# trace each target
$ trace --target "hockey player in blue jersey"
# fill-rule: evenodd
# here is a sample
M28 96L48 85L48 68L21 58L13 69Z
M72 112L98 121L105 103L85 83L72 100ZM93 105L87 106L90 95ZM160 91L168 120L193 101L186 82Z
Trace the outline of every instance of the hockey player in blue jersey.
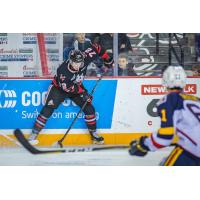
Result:
M169 93L165 96L158 102L157 107L158 114L161 119L161 125L158 131L154 133L152 133L149 137L143 136L138 140L135 140L130 143L130 147L129 151L130 155L137 156L144 156L150 151L154 151L171 145L175 135L177 135L178 139L176 143L175 147L168 157L164 161L161 165L168 166L196 166L200 165L200 99L194 96L188 95L183 92L183 89L186 83L186 76L185 72L183 68L179 66L169 66L163 73L163 77L162 79L163 85L167 88Z

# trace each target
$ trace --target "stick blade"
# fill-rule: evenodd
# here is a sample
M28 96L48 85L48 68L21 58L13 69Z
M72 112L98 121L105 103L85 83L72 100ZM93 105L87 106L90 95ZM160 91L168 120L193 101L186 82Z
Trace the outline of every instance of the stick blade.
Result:
M31 153L34 154L39 154L54 153L62 153L66 151L63 149L47 150L40 150L31 145L25 137L21 130L20 129L16 129L14 132L14 134L17 139L23 147Z
M57 148L63 148L63 146L61 142L60 141L56 141L58 142L53 143L52 147Z

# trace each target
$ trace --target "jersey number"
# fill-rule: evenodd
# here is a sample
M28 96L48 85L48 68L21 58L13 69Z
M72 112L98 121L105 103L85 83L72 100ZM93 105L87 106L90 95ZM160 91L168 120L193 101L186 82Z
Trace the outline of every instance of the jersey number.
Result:
M161 120L162 122L166 122L167 120L166 114L166 110L164 109L161 110L161 116L162 114Z
M91 57L93 57L93 55L97 55L96 54L95 50L94 52L93 49L89 48L85 50L85 53L89 55Z

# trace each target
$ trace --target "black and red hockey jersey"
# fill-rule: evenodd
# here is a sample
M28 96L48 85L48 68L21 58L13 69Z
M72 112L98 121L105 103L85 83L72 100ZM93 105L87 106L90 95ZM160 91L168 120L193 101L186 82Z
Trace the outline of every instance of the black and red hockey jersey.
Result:
M52 83L56 86L60 88L64 91L71 94L78 94L82 93L84 88L82 84L82 80L83 81L86 74L88 65L98 57L98 56L102 58L104 61L105 66L110 67L112 67L113 63L113 60L101 46L97 44L91 44L91 46L86 49L86 50L82 52L84 55L84 65L77 72L73 72L70 68L69 60L66 60L58 67L57 72Z

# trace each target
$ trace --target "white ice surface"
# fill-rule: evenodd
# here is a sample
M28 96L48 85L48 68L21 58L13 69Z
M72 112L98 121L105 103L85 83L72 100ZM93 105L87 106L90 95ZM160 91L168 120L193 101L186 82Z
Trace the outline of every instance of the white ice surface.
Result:
M164 158L169 155L172 148L171 147L155 152L149 152L147 156L140 158L141 157L130 156L127 151L127 149L120 149L104 150L93 152L88 152L68 153L37 155L33 155L28 152L22 148L0 148L0 166L58 166L155 166L159 165L160 161Z

